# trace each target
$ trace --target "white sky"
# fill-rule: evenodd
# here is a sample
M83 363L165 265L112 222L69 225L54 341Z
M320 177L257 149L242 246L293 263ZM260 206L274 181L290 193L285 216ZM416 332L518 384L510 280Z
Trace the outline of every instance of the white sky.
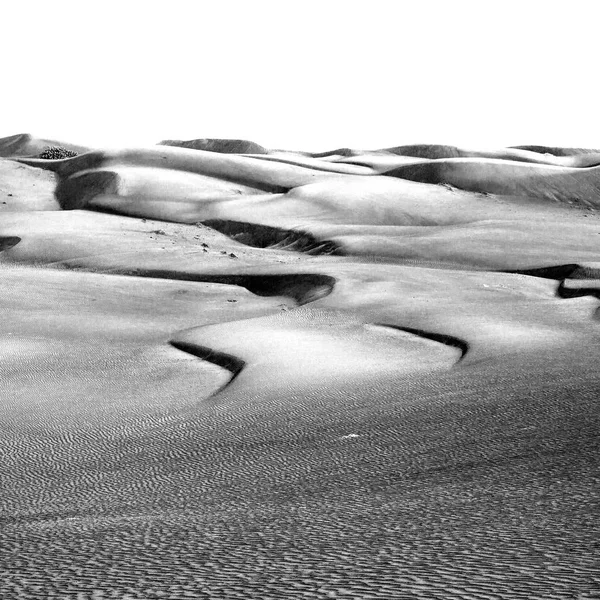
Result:
M599 52L600 3L596 1L472 1L282 0L137 2L132 0L85 2L15 0L0 2L1 44L0 137L27 132L38 136L94 145L153 143L166 138L232 137L249 139L269 147L319 151L340 146L371 148L420 142L480 146L540 144L600 147L597 99L600 95Z

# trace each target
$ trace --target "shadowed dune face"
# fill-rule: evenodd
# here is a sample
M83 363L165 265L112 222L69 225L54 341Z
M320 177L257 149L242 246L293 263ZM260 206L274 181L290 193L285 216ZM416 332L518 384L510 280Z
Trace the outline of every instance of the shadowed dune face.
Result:
M7 250L12 248L18 244L21 240L21 238L14 236L4 237L0 238L0 251Z
M0 150L16 160L0 160L0 212L0 452L3 458L0 518L0 595L4 598L298 598L463 598L487 600L591 598L600 585L596 564L598 514L594 492L598 467L600 323L600 229L597 154L566 149L546 155L537 148L482 150L443 146L406 146L373 151L341 149L319 154L278 151L254 157L241 140L193 140L187 148L167 146L95 151L51 162L25 157L37 142L26 135L0 140Z
M491 194L516 196L526 198L537 198L567 204L575 204L592 208L598 208L598 193L600 189L600 167L595 166L585 169L523 164L515 162L494 160L453 159L403 166L388 172L388 175L426 183L447 184L469 191Z
M169 140L161 141L159 145L178 147L222 153L231 154L267 154L268 152L265 148L256 143L245 140L219 139L196 139L187 141L175 140Z
M326 254L330 255L343 254L341 248L334 242L327 240L322 241L305 232L294 230L288 230L256 224L222 220L210 220L203 223L203 224L214 229L243 244L260 248L279 248L294 251L305 252L309 254Z

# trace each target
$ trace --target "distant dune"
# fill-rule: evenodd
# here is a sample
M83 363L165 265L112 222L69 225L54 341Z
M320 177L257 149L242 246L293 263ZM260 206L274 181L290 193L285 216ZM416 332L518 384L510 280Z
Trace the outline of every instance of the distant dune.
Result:
M572 148L567 148L531 145L529 146L514 146L514 148L519 149L546 154L554 155L559 157L564 156L574 156L590 154L596 154L600 152L600 149Z
M161 141L159 145L162 145L200 150L230 154L234 153L247 154L267 154L267 150L258 144L244 140L220 139L195 139L186 141L174 140L169 140Z
M490 149L421 144L373 150L336 149L320 153L273 150L242 140L165 141L154 146L99 150L21 135L0 139L0 451L2 458L0 593L1 598L340 598L591 599L600 587L596 538L600 523L596 504L600 421L600 151L532 146ZM74 150L79 156L53 161L37 157L50 144Z

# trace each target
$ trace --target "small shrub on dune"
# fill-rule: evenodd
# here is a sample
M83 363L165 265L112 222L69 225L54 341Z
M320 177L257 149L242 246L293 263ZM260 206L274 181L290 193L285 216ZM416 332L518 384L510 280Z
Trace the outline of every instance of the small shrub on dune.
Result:
M74 157L78 155L78 153L59 146L46 147L39 155L39 158L43 159L52 160L68 158Z

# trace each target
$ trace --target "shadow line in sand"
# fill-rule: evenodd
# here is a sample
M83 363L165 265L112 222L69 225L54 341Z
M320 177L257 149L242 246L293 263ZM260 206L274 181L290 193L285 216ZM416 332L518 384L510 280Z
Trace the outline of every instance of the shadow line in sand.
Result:
M461 355L457 362L462 361L468 352L470 347L467 341L457 337L441 333L431 332L416 328L399 326L383 323L374 323L374 327L388 328L404 332L449 346L457 349L460 351Z
M231 373L231 377L229 381L222 386L210 396L213 397L220 393L234 381L246 365L245 361L235 356L212 349L204 346L182 341L170 341L169 344L178 350L185 352L203 360L225 369Z
M564 280L559 283L557 290L557 296L564 299L577 298L587 296L591 296L600 299L600 279L597 286L589 287L570 288L565 286L565 282Z
M509 274L517 274L541 278L545 279L562 280L569 278L576 270L580 268L578 264L574 263L569 264L559 265L527 269L522 269L503 271Z

